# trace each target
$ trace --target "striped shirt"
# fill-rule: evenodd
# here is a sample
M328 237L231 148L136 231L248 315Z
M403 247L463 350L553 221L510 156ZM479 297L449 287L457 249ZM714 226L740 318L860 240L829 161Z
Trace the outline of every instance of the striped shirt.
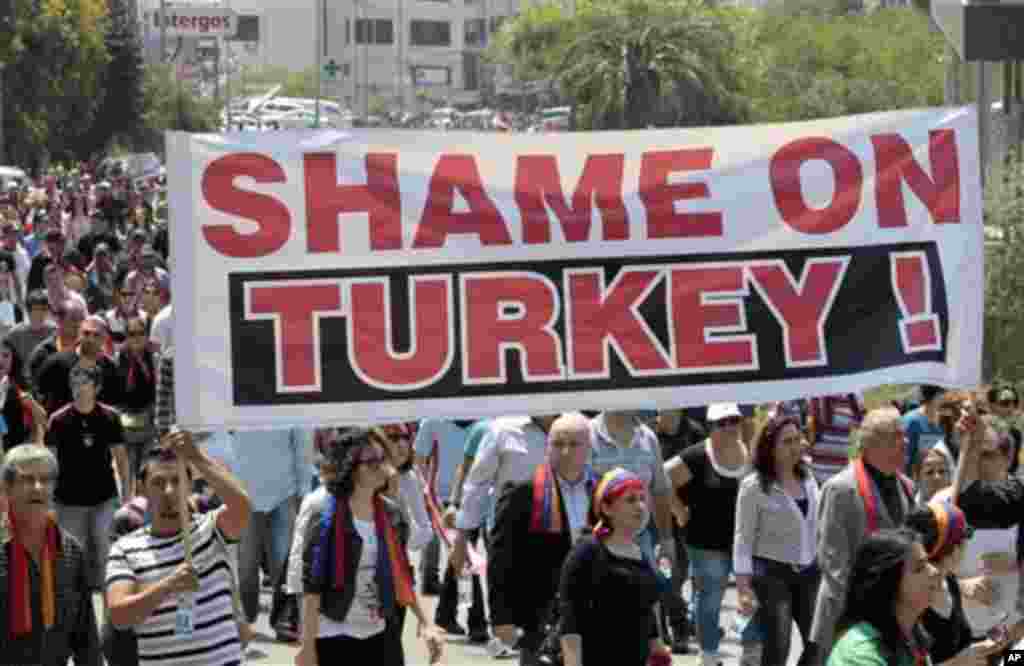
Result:
M192 526L193 563L200 579L200 588L194 597L193 632L191 636L175 634L179 598L175 596L164 601L149 618L134 628L138 640L139 662L142 666L227 666L241 663L243 654L232 599L233 573L227 547L227 539L215 525L222 508L196 518ZM111 549L108 561L106 585L129 580L141 586L149 586L171 575L184 561L184 547L180 534L167 538L156 537L145 527L121 538Z

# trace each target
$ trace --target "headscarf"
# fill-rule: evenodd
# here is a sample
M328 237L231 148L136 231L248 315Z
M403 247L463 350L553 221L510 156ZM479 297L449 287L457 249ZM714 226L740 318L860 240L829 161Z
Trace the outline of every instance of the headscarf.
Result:
M953 504L948 499L943 501L932 501L927 504L935 519L937 527L937 540L927 554L930 561L939 561L950 553L969 536L969 529L965 515L961 509Z
M595 537L602 538L608 535L611 531L600 516L600 508L603 503L611 503L630 491L644 491L646 486L643 480L635 474L623 468L615 468L604 475L595 490L593 498L593 508L599 518L594 530Z
M8 511L11 540L10 569L8 577L9 619L9 633L12 640L29 635L33 630L32 622L33 614L29 575L29 552L22 542L16 517L13 511ZM54 626L56 617L56 560L60 547L60 538L55 515L51 512L47 518L46 533L40 563L40 593L41 613L45 628L50 629Z

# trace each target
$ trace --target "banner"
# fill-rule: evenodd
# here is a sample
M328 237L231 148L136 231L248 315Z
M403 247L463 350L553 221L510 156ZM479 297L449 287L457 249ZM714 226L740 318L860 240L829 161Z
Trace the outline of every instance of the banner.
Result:
M251 428L309 424L386 422L432 416L462 418L581 409L662 408L723 402L756 403L864 389L884 383L930 383L966 387L980 383L983 297L983 240L976 115L972 108L905 111L782 125L592 133L516 134L374 130L168 135L178 420L183 426Z

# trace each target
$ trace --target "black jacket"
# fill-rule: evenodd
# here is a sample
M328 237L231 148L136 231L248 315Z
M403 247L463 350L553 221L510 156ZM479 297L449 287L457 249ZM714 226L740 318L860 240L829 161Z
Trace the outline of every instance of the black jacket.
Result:
M556 486L564 523L563 530L559 534L534 533L530 531L533 502L533 479L520 483L507 485L499 498L489 546L487 578L491 618L493 626L510 625L518 626L528 633L536 630L545 619L547 611L557 592L562 566L573 545L560 486ZM589 496L593 488L588 488Z
M362 552L362 540L352 521L351 511L343 513L347 518L345 532L347 538L344 577L344 584L341 590L335 590L330 575L326 575L319 581L313 576L314 559L321 536L321 522L326 505L322 505L315 508L310 518L305 535L305 546L303 556L303 587L306 594L320 594L320 613L336 622L344 622L351 607L354 598L356 573ZM402 547L407 549L409 526L398 506L388 498L383 498L385 508L396 531ZM328 535L328 539L334 539L334 529L330 529ZM398 610L393 608L392 613Z

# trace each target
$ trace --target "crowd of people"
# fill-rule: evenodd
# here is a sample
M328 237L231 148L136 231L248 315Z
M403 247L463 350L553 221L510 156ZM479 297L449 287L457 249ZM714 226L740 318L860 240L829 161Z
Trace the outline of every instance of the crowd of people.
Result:
M437 418L378 426L190 433L175 427L174 350L166 225L159 220L160 183L94 182L86 166L9 192L0 208L0 436L4 452L0 507L0 619L0 661L6 664L225 665L242 663L266 583L274 590L270 621L279 641L295 644L298 666L348 659L401 665L406 615L412 613L432 661L441 660L445 634L488 646L492 658L571 666L669 664L672 654L697 653L703 666L721 665L725 590L736 585L743 666L784 666L793 656L793 626L803 638L799 664L812 666L943 663L966 666L994 663L1024 635L1024 579L1020 574L1024 483L1017 476L1022 436L1015 424L1020 398L1012 384L969 393L922 385L917 403L866 409L858 395L835 395L757 405L718 403L700 409L626 410L460 420ZM100 592L104 617L97 623L92 599ZM430 617L422 597L439 597Z

